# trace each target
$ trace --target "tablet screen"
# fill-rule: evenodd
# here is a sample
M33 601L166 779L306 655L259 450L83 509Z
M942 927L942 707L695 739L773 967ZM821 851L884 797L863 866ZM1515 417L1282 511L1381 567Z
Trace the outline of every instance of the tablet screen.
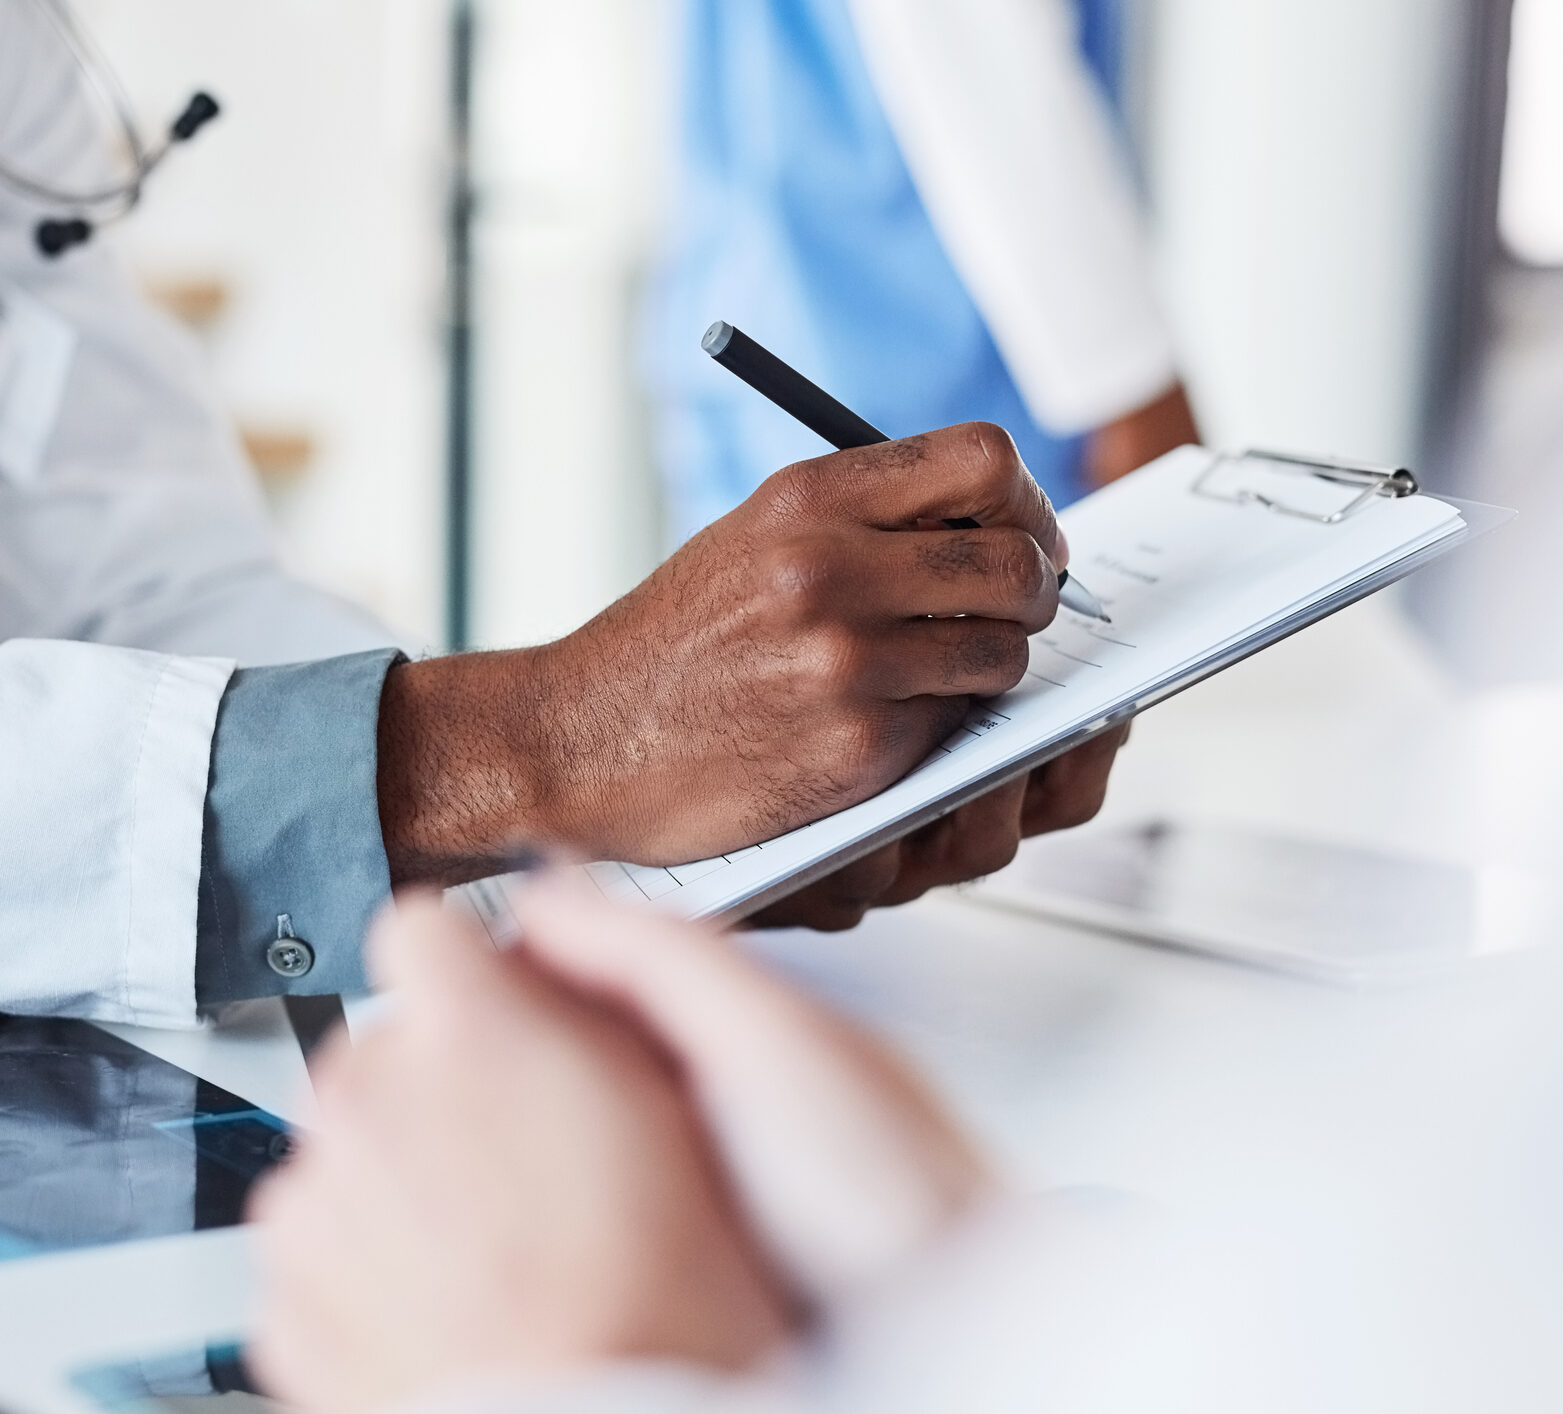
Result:
M287 1153L289 1140L281 1119L84 1021L0 1016L0 1260L136 1239L160 1237L237 1224L254 1181Z
M183 1411L208 1411L212 1414L259 1414L281 1408L253 1392L253 1383L244 1367L240 1348L231 1345L206 1347L80 1372L71 1383L101 1408L124 1414L179 1414Z

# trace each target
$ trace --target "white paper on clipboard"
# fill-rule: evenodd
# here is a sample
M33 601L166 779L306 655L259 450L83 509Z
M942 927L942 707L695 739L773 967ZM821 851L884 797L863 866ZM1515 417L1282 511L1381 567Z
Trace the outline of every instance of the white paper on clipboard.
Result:
M912 773L878 796L799 830L722 857L666 868L607 862L585 866L600 889L609 896L658 901L690 916L744 916L1213 673L1374 591L1509 514L1414 492L1410 474L1328 465L1258 453L1235 457L1187 446L1090 496L1061 514L1072 551L1071 568L1102 600L1113 621L1105 625L1065 610L1032 641L1029 673L1012 693L977 706L963 727ZM467 900L499 942L514 930L503 892L482 880L468 888ZM1381 478L1387 494L1363 496L1372 476Z

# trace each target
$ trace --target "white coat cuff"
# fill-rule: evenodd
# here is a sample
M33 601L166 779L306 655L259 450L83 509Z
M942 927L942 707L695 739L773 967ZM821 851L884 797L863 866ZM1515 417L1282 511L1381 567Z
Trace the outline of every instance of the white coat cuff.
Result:
M129 915L119 1009L125 1022L191 1025L196 1020L195 987L196 910L201 866L201 844L212 740L218 707L232 670L232 663L215 659L165 658L150 696L137 753L133 786L134 817L130 845Z
M19 639L0 644L0 856L6 863L0 892L0 1010L161 1025L195 1023L194 963L204 809L214 724L232 665L224 660L182 658L78 642Z

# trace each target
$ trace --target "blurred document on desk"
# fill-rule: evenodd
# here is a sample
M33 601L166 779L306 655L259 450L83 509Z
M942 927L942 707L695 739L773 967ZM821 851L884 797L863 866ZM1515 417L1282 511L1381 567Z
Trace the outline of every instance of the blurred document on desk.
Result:
M1364 495L1362 484L1299 473L1298 467L1259 458L1225 458L1188 446L1077 503L1060 516L1073 552L1070 567L1098 595L1112 619L1104 624L1063 609L1050 627L1032 639L1029 672L1013 692L976 706L962 727L913 772L875 798L773 840L717 858L665 869L609 862L587 866L598 887L611 896L663 900L691 916L740 915L911 829L1074 743L1384 584L1433 550L1462 539L1467 525L1459 507L1424 494ZM498 938L509 917L499 890L479 882L468 897Z
M966 888L962 897L980 904L1098 930L1133 940L1344 984L1401 983L1443 974L1477 956L1534 946L1557 934L1558 892L1538 877L1505 866L1473 866L1359 845L1269 832L1243 823L1158 819L1127 827L1086 829L1028 842L1014 866Z

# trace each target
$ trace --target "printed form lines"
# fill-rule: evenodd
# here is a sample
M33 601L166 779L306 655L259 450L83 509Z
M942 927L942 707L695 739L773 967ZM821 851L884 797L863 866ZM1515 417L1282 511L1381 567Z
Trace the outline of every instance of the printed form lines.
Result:
M1065 650L1051 640L1044 638L1039 641L1051 651L1057 655L1081 665L1101 669L1104 665L1091 659L1081 657Z
M763 846L757 845L727 855L676 866L648 866L605 861L586 865L587 874L605 896L616 899L655 901L720 871L730 864L759 853Z

